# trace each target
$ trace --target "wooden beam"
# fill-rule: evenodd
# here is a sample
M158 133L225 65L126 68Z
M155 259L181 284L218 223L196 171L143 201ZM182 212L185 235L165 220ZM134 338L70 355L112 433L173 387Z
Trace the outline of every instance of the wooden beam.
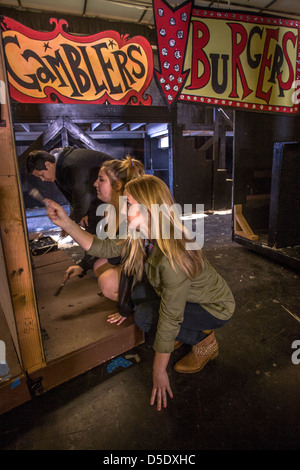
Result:
M67 147L69 146L69 142L68 133L66 129L64 128L63 128L61 133L61 137L62 147Z
M61 134L63 127L63 118L59 117L27 148L19 158L19 163L20 169L25 170L26 160L29 153L35 150L40 150L42 149L47 150L51 150L51 148L48 148L47 145L50 141L51 142Z
M214 142L214 139L215 138L211 137L199 148L199 152L205 152L212 146Z
M227 123L231 128L232 130L234 127L234 125L231 119L230 118L225 112L222 108L218 108L218 112L221 113L221 114Z
M5 126L0 127L1 154L6 157L0 159L0 229L7 275L15 318L23 364L25 370L33 370L44 365L44 357L34 290L28 244L24 210L13 134L13 130L4 59L2 42L0 38L0 79L5 83L6 93L5 103L1 105L1 115L5 121Z
M106 153L105 146L97 142L93 139L78 126L70 121L69 119L65 118L64 121L64 126L68 132L71 137L76 141L81 142L84 146L84 147L102 152Z
M250 240L257 240L258 236L254 234L248 223L244 217L242 213L242 205L234 205L234 234L246 238Z
M92 122L105 124L113 122L124 122L124 112L126 112L126 123L149 122L163 123L166 122L176 122L176 106L170 112L166 106L118 106L114 105L108 106L102 105L98 106L93 104L67 104L57 103L53 104L49 103L42 104L20 103L15 102L11 104L14 121L18 123L43 123L47 122L51 123L56 120L59 116L63 118L67 118L78 123L92 123Z

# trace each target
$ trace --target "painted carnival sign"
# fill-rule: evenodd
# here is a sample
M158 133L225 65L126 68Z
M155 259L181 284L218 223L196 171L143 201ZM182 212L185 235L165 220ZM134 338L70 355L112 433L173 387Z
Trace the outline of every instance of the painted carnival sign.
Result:
M238 107L244 109L274 112L293 113L299 112L297 90L300 85L300 42L299 33L300 21L257 16L223 10L214 11L194 8L192 0L188 0L173 8L164 0L153 0L153 8L157 37L159 67L153 71L153 59L151 46L145 38L138 36L131 38L113 31L100 32L91 36L77 36L66 33L67 21L51 19L54 29L50 32L36 32L7 17L2 18L2 31L11 97L20 102L46 103L55 101L65 103L130 104L152 105L152 96L145 94L154 74L159 89L168 107L172 107L178 100L190 102Z
M151 46L145 38L138 36L131 38L126 35L122 36L114 31L106 31L90 36L76 36L67 33L64 28L68 26L65 20L50 19L55 28L50 32L38 32L26 27L12 19L3 16L2 21L2 32L6 58L6 64L11 97L17 101L35 103L46 103L57 101L64 103L93 103L102 104L106 102L120 105L129 104L139 104L150 105L152 101L151 96L143 97L144 93L150 83L153 73L153 60Z
M228 11L218 11L194 9L190 0L172 9L165 0L153 0L159 53L160 70L154 72L167 105L172 106L177 100L239 107L243 109L250 109L277 112L298 112L298 104L299 100L295 99L295 88L300 85L299 44L299 29L300 21L261 17L256 15L241 14Z

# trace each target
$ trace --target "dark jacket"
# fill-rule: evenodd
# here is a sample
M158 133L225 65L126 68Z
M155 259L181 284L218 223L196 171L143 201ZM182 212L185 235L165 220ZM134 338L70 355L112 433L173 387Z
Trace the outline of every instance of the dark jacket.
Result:
M67 147L59 154L56 164L56 178L55 182L59 189L70 204L70 217L78 224L84 216L88 216L88 224L87 231L96 235L96 226L102 217L96 216L97 207L104 202L97 198L96 188L94 186L100 168L105 161L114 159L113 157L101 152L89 149ZM96 258L86 254L78 263L84 271L92 268Z
M101 152L89 149L77 149L73 147L67 147L59 154L56 165L56 183L58 187L70 204L71 208L70 217L77 223L93 209L102 203L97 198L96 190L93 185L97 178L99 170L103 163L108 160L112 160L112 157Z

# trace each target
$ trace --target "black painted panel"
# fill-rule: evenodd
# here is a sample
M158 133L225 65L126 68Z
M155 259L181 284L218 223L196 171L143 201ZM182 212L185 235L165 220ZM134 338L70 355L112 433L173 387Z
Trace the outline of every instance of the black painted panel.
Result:
M275 143L274 147L272 175L271 198L269 224L269 238L268 242L269 246L276 246L277 248L300 245L300 142L294 142L292 143Z

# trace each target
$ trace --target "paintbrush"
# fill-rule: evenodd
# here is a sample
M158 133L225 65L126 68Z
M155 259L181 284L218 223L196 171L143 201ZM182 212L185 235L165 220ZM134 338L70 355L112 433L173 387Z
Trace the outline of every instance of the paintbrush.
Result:
M41 194L36 188L33 188L27 193L36 200L43 204L45 207L49 206L49 204ZM50 249L46 251L48 251L51 249L49 248ZM62 237L63 236L59 237L62 238ZM56 213L56 208L55 211Z
M44 198L36 188L33 188L27 193L36 200L43 204L43 205L47 206L49 205L45 200Z
M70 277L73 272L73 270L71 270L68 274L64 282L60 285L58 289L54 295L54 296L58 296L65 285L67 281Z

